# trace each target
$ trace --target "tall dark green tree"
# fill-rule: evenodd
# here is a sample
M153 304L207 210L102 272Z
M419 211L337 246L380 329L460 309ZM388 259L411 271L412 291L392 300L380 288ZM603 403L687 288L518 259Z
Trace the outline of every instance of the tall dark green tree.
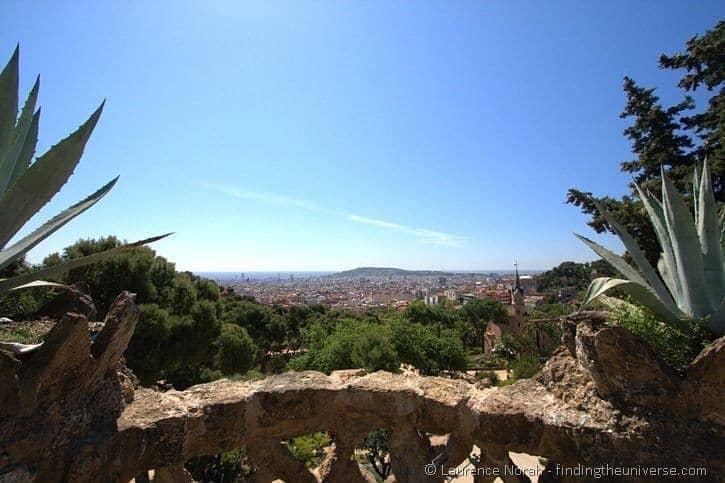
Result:
M507 320L507 313L505 308L501 302L487 298L473 299L460 309L460 317L466 324L467 331L464 338L468 344L480 344L483 349L485 345L485 332L489 322L505 323Z
M719 202L725 201L725 155L723 139L725 132L725 21L720 21L713 29L700 36L695 36L686 43L685 51L671 56L662 55L659 60L659 68L685 71L677 85L683 90L683 100L671 107L664 107L652 88L644 88L627 76L624 80L624 89L627 100L620 117L633 121L624 131L624 135L631 141L634 159L622 162L620 167L623 172L630 173L636 182L654 193L659 193L661 166L666 169L678 189L691 195L694 166L707 158L711 167L715 196ZM632 193L619 199L608 197L602 199L604 206L629 230L652 263L656 264L660 251L656 236L631 183ZM571 188L567 196L567 202L575 205L592 217L588 224L600 234L611 229L591 201L592 193ZM691 94L705 90L709 96L708 105L699 113Z

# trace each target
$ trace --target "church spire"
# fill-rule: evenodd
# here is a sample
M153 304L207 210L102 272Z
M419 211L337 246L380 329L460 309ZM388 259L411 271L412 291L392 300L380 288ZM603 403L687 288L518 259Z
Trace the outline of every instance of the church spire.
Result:
M511 304L517 306L516 312L520 315L524 314L523 307L525 303L524 291L522 290L520 275L518 269L518 261L516 261L514 265L515 267L515 284L511 291Z

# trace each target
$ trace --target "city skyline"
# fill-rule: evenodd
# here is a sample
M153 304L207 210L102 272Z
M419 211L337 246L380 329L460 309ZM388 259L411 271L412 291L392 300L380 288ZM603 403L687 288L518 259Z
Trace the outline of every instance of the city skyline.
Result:
M569 187L615 197L627 193L629 177L619 172L619 163L632 158L628 141L621 135L628 122L617 117L626 103L621 81L626 74L645 87L655 87L665 106L681 100L676 73L658 70L658 55L681 51L686 40L713 27L725 12L722 2L649 2L537 3L422 2L418 8L379 2L299 4L295 2L230 4L218 2L141 3L41 2L43 9L14 0L0 4L0 55L7 59L19 42L21 59L21 97L26 95L37 74L41 77L39 154L77 127L104 98L107 105L76 172L61 192L31 221L19 237L120 173L120 182L105 199L31 252L32 263L82 238L114 235L130 241L169 231L176 233L151 247L185 271L337 271L366 265L454 271L507 270L517 258L525 270L545 270L565 261L587 262L598 258L571 234L575 230L621 253L622 247L614 237L594 234L577 208L563 203Z

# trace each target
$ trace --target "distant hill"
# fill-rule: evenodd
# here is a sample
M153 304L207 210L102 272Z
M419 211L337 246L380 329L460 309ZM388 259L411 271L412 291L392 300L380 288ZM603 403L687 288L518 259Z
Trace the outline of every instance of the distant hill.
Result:
M385 267L360 267L353 269L344 271L328 275L328 277L335 278L359 278L363 277L367 278L376 277L385 277L396 276L400 277L405 276L450 276L456 274L453 272L435 271L423 270L406 270L397 268Z

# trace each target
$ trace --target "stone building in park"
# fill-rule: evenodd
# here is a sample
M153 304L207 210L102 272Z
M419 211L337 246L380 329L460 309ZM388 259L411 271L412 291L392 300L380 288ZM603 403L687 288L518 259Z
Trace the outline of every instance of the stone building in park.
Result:
M525 297L521 282L521 278L518 271L518 267L516 265L515 280L515 285L510 291L510 297L506 305L507 315L507 321L504 323L500 323L489 321L486 330L484 338L484 354L491 355L495 346L501 339L504 334L508 334L517 335L521 334L522 328L527 312L527 308L525 304Z

